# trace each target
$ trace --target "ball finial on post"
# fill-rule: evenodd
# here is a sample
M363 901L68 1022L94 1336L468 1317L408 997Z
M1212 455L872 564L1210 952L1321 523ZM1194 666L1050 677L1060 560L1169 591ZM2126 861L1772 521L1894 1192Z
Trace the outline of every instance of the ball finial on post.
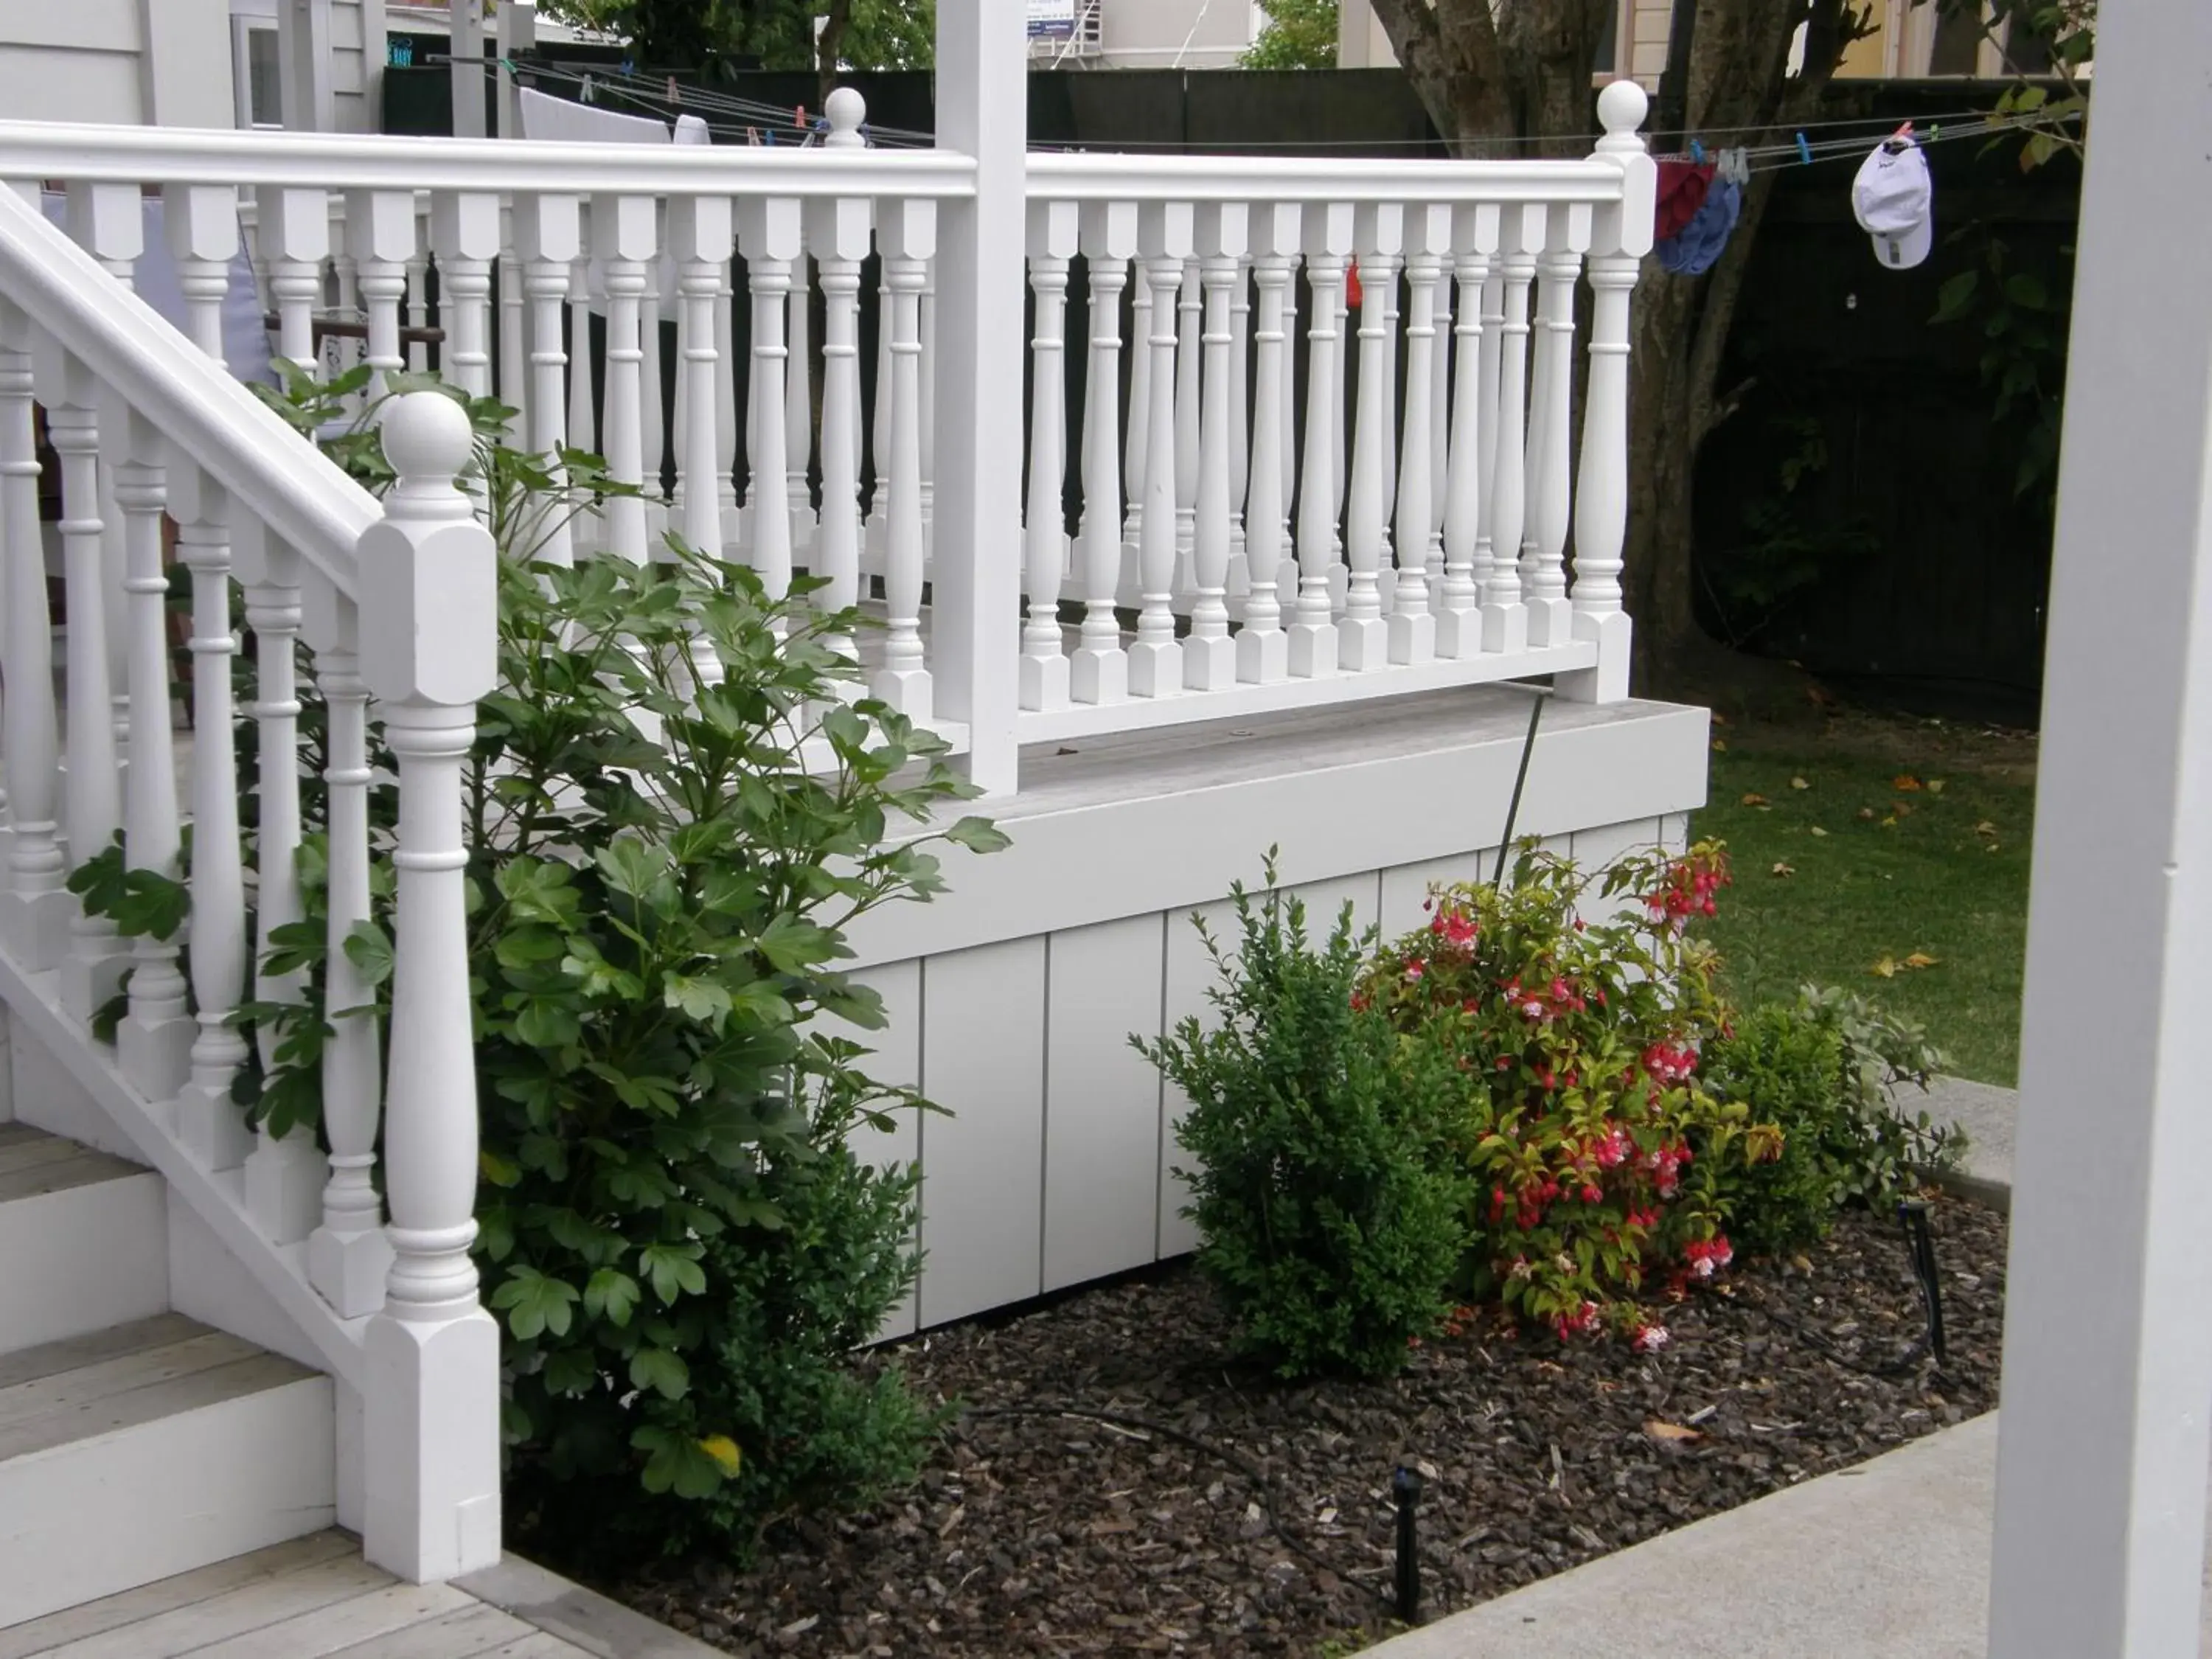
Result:
M839 87L830 92L823 108L831 130L823 140L824 148L864 148L867 140L860 131L867 114L864 98L858 90L850 87Z
M1632 79L1622 78L1610 82L1601 91L1597 102L1598 115L1605 133L1596 148L1601 151L1644 148L1639 131L1649 112L1650 99L1643 88Z
M397 518L447 518L466 515L471 508L455 481L471 465L475 438L467 411L458 399L435 391L405 393L386 404L380 423L380 447L398 477L398 484L386 503L387 516Z

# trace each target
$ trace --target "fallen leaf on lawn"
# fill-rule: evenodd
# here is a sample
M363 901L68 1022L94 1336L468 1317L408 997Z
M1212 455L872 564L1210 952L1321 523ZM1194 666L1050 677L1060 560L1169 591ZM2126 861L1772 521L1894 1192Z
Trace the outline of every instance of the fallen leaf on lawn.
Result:
M1771 866L1771 874L1776 877L1784 878L1793 876L1796 872L1795 868L1785 861L1778 861Z
M1898 964L1893 958L1885 956L1875 962L1869 970L1873 975L1887 979L1894 977L1898 970Z
M1863 820L1873 820L1876 816L1873 808L1863 807L1858 810L1857 817Z
M1909 774L1901 774L1893 779L1893 788L1899 792L1917 792L1924 787L1917 778Z
M1887 828L1895 828L1899 821L1896 815L1893 814L1881 820L1881 827Z
M1926 787L1928 793L1940 794L1945 787L1945 779L1931 779L1927 781Z
M1808 781L1802 776L1793 776L1790 781L1791 789L1801 791L1808 790L1811 786Z
M1892 802L1890 810L1893 814L1899 817L1910 815L1913 809L1909 803L1899 800Z
M1991 853L1996 853L2002 849L1996 842L1990 842L1985 846L1985 852Z
M1660 1419L1647 1419L1643 1428L1648 1437L1656 1441L1681 1443L1696 1441L1705 1437L1698 1431Z
M1939 959L1923 952L1916 951L1905 957L1903 966L1911 969L1924 969L1938 964Z
M1978 836L1994 838L1998 833L1997 826L1992 822L1985 820L1977 823L1974 829L1974 833Z
M1711 741L1711 747L1714 752L1726 752L1727 745L1723 739L1715 738Z
M1756 793L1747 793L1741 797L1741 804L1746 806L1758 807L1768 805L1766 798Z
M1814 837L1826 838L1830 833L1823 828L1817 826L1810 826L1809 834Z
M1733 722L1723 714L1717 710L1711 713L1710 719L1711 724L1717 726L1728 726Z

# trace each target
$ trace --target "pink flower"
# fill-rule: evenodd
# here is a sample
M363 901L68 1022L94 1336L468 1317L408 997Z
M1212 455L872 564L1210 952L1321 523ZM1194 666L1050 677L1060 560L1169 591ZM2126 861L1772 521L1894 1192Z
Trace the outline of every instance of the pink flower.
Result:
M1405 971L1405 977L1409 981L1418 981L1424 976L1424 966L1417 961L1408 964Z
M1670 1334L1664 1326L1644 1325L1636 1331L1632 1340L1632 1346L1635 1352L1645 1353L1656 1352L1670 1341Z

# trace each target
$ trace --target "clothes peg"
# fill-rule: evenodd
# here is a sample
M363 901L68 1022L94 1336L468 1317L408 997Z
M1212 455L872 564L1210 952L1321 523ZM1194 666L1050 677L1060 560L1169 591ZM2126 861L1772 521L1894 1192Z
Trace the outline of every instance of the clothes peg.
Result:
M1810 145L1804 133L1801 131L1796 134L1796 142L1802 162L1806 165L1812 165L1814 159Z
M1693 164L1702 165L1705 160L1705 150L1701 140L1693 137L1691 142L1691 155Z
M595 83L592 77L588 74L584 76L581 85L580 100L586 105L595 102Z
M1913 124L1908 119L1884 143L1884 149L1893 154L1900 152L1913 143Z
M672 74L668 78L666 87L666 101L672 106L681 105L681 90L679 83L676 76Z

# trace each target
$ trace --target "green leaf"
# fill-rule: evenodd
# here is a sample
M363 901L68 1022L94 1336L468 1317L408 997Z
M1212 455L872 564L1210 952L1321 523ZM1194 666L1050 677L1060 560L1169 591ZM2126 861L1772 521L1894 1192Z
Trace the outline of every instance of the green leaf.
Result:
M682 1293L702 1294L706 1289L707 1280L698 1259L704 1254L702 1247L696 1243L679 1245L654 1243L641 1249L639 1263L663 1305L672 1304Z
M988 820L980 817L968 816L962 818L945 832L945 839L978 854L988 854L1003 850L1012 844L1010 838Z
M587 1316L603 1317L617 1328L626 1328L641 1292L635 1279L613 1268L602 1268L593 1273L584 1289L583 1305Z
M631 1439L632 1447L648 1454L640 1480L648 1492L657 1494L672 1492L678 1497L694 1500L708 1498L719 1489L725 1479L722 1460L702 1444L676 1430L650 1425L636 1430Z
M1939 305L1930 321L1939 324L1955 321L1971 310L1978 296L1980 273L1970 269L1947 279L1939 289Z
M343 950L369 987L382 985L390 980L394 964L393 949L389 937L372 921L365 920L356 921L343 938Z
M530 1340L549 1331L556 1337L566 1335L571 1326L573 1305L580 1298L575 1287L526 1266L516 1266L490 1299L492 1308L507 1312L509 1329L518 1340Z
M640 1349L631 1358L629 1374L633 1385L641 1389L653 1389L671 1401L681 1398L690 1388L689 1368L678 1355L665 1348L649 1346Z

